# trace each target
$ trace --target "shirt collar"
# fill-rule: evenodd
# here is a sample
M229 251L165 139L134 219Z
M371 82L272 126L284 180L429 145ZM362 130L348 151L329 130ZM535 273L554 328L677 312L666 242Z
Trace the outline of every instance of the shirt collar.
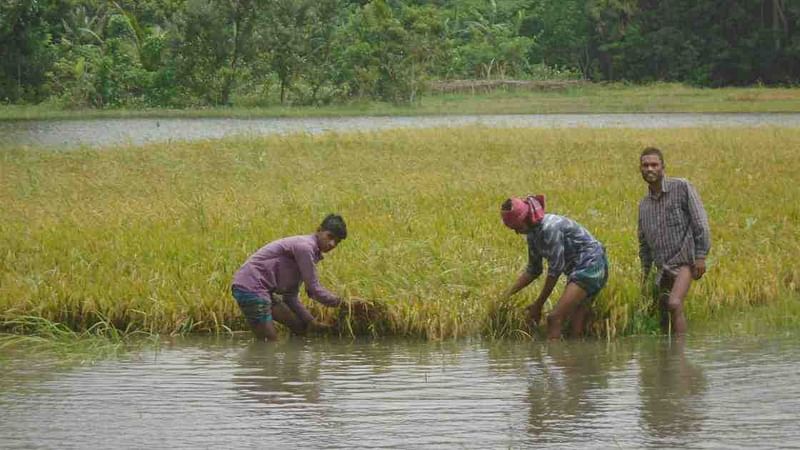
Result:
M648 185L648 196L653 199L657 199L658 198L665 193L669 192L669 190L666 176L663 176L661 182L661 192L658 196L654 195L652 191L650 190Z
M539 233L543 227L543 225L544 217L541 221L537 222L531 226L525 234L532 237ZM548 215L550 214L546 214L546 216Z
M319 244L319 240L316 234L316 233L310 236L313 243L313 247L314 259L318 262L325 258L324 257L320 249Z

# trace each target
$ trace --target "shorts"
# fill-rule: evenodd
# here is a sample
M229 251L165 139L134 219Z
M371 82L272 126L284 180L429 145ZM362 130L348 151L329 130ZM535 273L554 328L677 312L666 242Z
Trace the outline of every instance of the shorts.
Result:
M267 297L263 297L251 292L241 290L232 286L232 295L236 300L238 305L248 322L252 325L260 324L272 321L271 306L271 300Z
M580 267L575 269L569 276L568 282L574 282L586 291L590 300L606 285L608 279L609 265L605 252L592 258Z

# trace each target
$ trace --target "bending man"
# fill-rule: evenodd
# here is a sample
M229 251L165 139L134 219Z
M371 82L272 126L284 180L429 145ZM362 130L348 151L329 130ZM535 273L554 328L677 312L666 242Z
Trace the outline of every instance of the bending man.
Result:
M567 274L567 284L559 300L552 311L547 316L547 335L549 339L560 339L563 322L569 318L571 325L571 334L576 337L583 332L585 321L590 312L589 303L606 284L608 276L608 264L604 247L583 227L569 218L544 212L544 196L530 196L524 199L511 197L501 205L501 217L505 225L520 234L526 235L528 248L529 261L526 269L503 295L504 299L513 295L528 285L543 273L542 259L548 259L548 271L546 280L539 296L527 309L531 327L540 321L542 308L561 274Z
M320 284L315 266L323 258L323 254L332 250L347 237L346 224L340 215L329 214L323 221L314 234L283 238L269 243L250 256L235 274L232 285L232 293L255 335L258 339L277 340L277 334L273 319L285 325L296 334L302 334L315 322L313 317L299 300L299 285L304 282L307 294L313 299L327 306L339 306L341 299L327 290Z

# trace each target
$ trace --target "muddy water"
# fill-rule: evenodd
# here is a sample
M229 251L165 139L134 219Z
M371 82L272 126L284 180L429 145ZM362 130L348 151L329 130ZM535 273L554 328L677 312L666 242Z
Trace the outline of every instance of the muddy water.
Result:
M256 136L273 134L368 131L402 128L457 127L471 125L518 128L525 127L565 128L575 127L596 128L678 128L701 127L743 127L766 126L800 127L800 113L756 113L718 114L664 113L660 114L562 114L540 115L496 115L385 117L297 118L251 119L118 119L0 122L0 146L14 146L18 145L69 148L85 146L98 147L121 145L140 145L145 143L211 139L233 136Z
M75 367L42 366L28 371L31 358L6 354L0 393L0 448L172 448L245 447L320 448L394 447L399 448L504 448L513 447L584 448L679 447L683 448L788 447L800 444L800 336L739 339L691 338L683 345L657 338L633 338L610 342L559 343L462 341L458 342L288 340L274 345L254 345L245 340L198 340L167 343L157 350Z

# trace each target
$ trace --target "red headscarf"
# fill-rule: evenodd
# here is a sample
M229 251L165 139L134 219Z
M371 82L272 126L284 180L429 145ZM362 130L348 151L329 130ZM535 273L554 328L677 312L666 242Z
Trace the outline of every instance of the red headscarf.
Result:
M535 224L541 221L544 216L545 200L544 195L537 195L533 196L529 196L523 199L514 197L511 198L511 210L501 210L501 217L505 225L510 228L516 230L524 229L527 224Z

